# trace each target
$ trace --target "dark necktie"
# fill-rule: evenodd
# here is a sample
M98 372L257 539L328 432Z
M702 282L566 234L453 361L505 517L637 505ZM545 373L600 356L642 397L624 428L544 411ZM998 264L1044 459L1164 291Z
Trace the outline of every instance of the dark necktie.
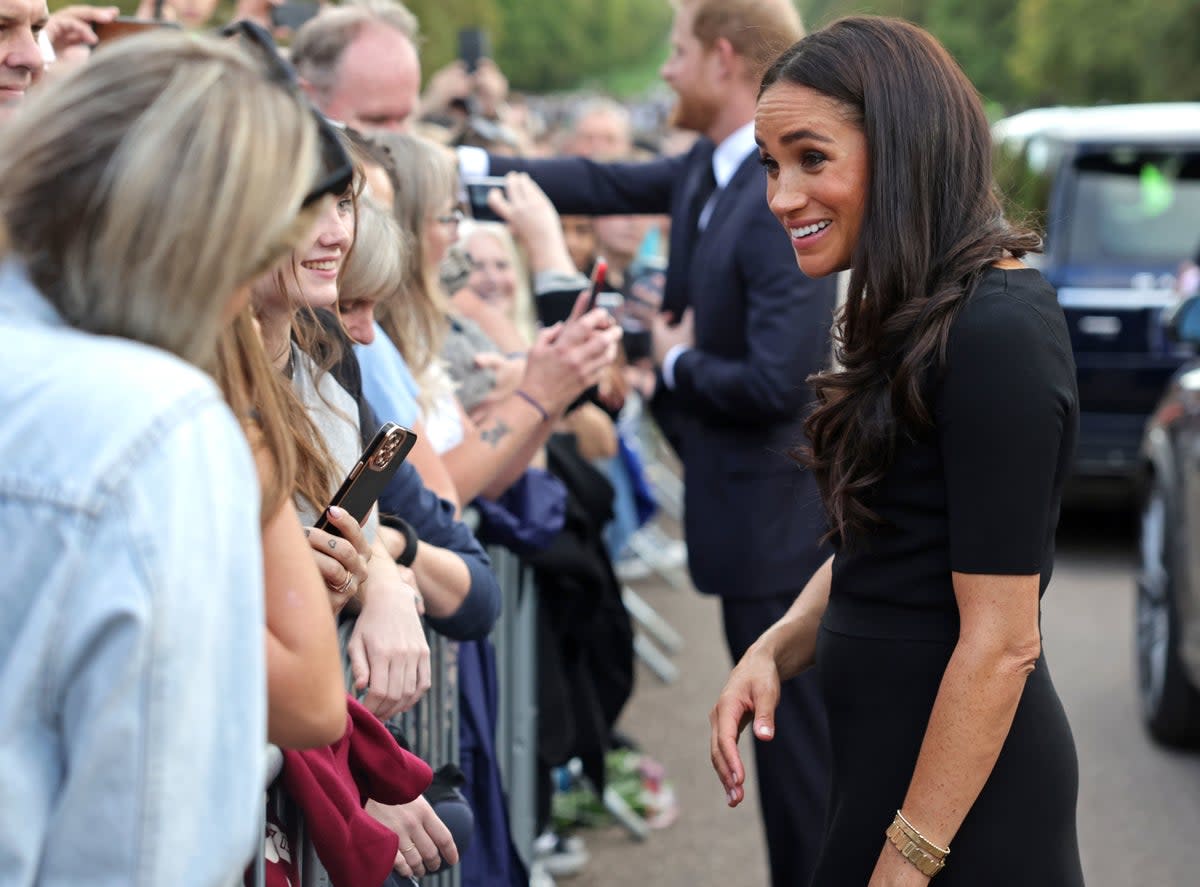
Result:
M697 186L689 206L689 231L693 244L700 230L700 221L704 208L717 189L717 184L711 158L699 172Z
M704 207L717 188L712 163L714 148L711 144L697 148L697 156L693 158L684 187L688 188L683 206L685 213L674 219L668 272L662 305L663 310L680 319L689 302L689 272L696 242L699 238L699 220Z

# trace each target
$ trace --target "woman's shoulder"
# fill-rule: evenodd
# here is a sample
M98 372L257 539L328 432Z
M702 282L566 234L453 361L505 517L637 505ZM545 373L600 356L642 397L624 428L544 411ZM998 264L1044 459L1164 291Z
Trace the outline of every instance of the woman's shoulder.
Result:
M1070 353L1069 333L1055 290L1036 269L1021 266L1014 268L988 267L981 275L951 328L950 345L952 354L962 358L994 352L997 348L1014 349L1015 354L1024 349L1050 346L1066 355Z

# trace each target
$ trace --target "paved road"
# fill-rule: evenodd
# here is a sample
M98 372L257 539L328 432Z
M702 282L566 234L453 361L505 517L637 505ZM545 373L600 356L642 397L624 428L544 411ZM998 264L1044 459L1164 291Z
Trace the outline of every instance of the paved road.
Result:
M1069 514L1062 528L1057 572L1045 604L1044 629L1047 658L1075 731L1081 767L1080 838L1088 887L1200 887L1200 753L1170 753L1151 744L1138 722L1132 663L1132 589L1136 542L1128 521L1113 513L1095 512ZM707 761L707 712L729 668L719 630L719 612L710 600L648 581L637 586L644 596L685 634L689 644L678 660L685 672L678 683L665 687L643 670L637 693L621 724L667 766L683 806L679 822L639 844L617 829L586 832L592 862L582 875L559 883L579 887L727 885L753 887L767 884L762 845L753 805L734 812L727 809Z

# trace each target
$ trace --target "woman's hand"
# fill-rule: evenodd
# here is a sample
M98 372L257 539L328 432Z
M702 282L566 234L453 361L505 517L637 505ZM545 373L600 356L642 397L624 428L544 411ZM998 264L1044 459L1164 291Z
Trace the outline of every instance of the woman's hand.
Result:
M867 887L925 887L931 879L906 860L894 846L885 838L885 843Z
M586 290L581 296L575 312L567 322L541 331L527 356L526 371L520 388L539 402L553 416L559 414L583 392L599 382L607 369L613 365L618 353L621 331L606 310L596 309L580 316L587 297Z
M554 270L569 274L577 271L567 248L560 217L546 194L528 174L512 172L505 177L505 190L491 189L487 201L490 208L509 225L514 237L527 252L531 273Z
M366 810L372 817L395 833L399 840L399 848L394 864L395 871L405 878L420 878L439 869L443 858L450 866L458 863L459 855L451 833L438 817L429 803L423 796L408 804L392 806L380 804L372 800L367 802Z
M369 562L365 599L347 648L355 689L368 690L363 705L383 720L410 709L431 686L430 652L417 607L418 593L412 581L412 574L397 565L383 553Z
M305 534L313 551L318 568L329 591L330 600L335 616L356 595L368 576L367 565L371 557L371 549L357 521L343 509L333 506L327 511L330 521L342 535L342 539L316 527L305 528Z
M774 735L774 713L779 703L781 682L778 666L770 653L759 644L754 644L746 653L733 671L710 714L710 754L712 764L726 792L728 805L735 808L745 797L744 789L745 771L737 745L740 735L752 718L755 723L755 736L761 741L770 741Z

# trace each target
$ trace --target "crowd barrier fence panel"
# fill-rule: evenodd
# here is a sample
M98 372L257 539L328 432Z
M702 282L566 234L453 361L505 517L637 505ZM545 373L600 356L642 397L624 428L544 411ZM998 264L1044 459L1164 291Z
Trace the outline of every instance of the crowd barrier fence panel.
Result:
M502 591L504 610L491 636L496 652L499 692L496 746L509 804L510 825L514 844L528 865L536 832L537 790L536 782L537 698L537 594L532 572L509 550L493 546L488 552ZM431 689L415 707L392 720L409 742L412 750L435 770L446 764L459 764L459 701L457 643L428 631L431 656ZM317 856L298 809L284 798L277 784L270 791L284 821L294 823L295 844L291 851L300 858L301 887L332 887L332 882ZM460 887L462 879L458 866L420 879L421 887ZM276 783L283 759L277 748L269 747L268 785ZM251 883L256 887L265 887L265 863L260 853L253 863ZM343 650L353 626L349 622L340 629Z

